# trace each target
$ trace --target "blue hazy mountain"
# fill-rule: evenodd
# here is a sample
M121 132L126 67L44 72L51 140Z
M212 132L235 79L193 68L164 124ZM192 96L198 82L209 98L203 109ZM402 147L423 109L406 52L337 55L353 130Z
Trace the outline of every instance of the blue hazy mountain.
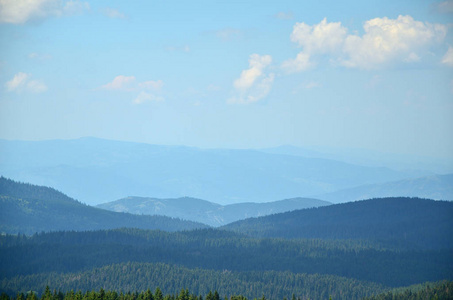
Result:
M382 167L367 167L326 159L266 153L254 150L202 149L188 147L164 146L127 142L122 142L91 138L71 140L27 141L12 141L0 140L0 174L13 179L56 188L81 201L90 204L98 204L132 195L161 198L175 198L187 196L203 199L223 204L246 202L263 202L322 194L367 184L380 183L412 177L413 174Z
M186 230L209 227L204 224L162 216L143 216L109 211L89 206L81 203L52 188L16 182L0 176L0 233L15 234L19 233L32 234L43 231L72 230L79 231L120 228L121 227L132 227L146 229L156 229L168 231Z
M226 205L222 205L199 199L191 198L187 197L171 199L161 199L141 197L128 197L114 201L97 205L100 208L118 212L126 212L135 214L152 215L161 215L193 221L207 224L211 226L219 226L243 219L268 215L300 209L330 205L330 202L315 199L305 198L296 198L264 203L242 203Z
M317 196L317 198L338 203L353 201L372 198L391 197L396 195L401 196L427 198L437 200L453 200L453 174L449 174L445 175L435 175L412 179L408 179L384 183L367 185L346 189L330 193Z
M409 154L405 154L385 153L377 151L361 149L354 149L326 147L313 147L303 148L288 145L270 148L260 149L259 150L266 153L279 154L308 157L336 160L359 165L374 167L387 167L398 170L405 170L412 173L415 177L425 175L429 172L433 174L445 174L453 172L453 159L449 158L439 158Z

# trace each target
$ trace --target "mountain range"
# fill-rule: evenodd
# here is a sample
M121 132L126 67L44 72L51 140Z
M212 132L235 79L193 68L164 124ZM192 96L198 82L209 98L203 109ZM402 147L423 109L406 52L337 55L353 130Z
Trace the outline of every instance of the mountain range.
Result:
M431 175L431 172L419 171L399 171L384 167L372 167L353 164L330 159L285 154L254 150L212 149L201 149L190 147L164 146L127 142L122 142L91 138L83 138L72 140L26 141L14 141L0 140L0 174L9 178L35 184L54 187L85 203L94 205L134 195L143 197L168 198L177 198L189 196L222 204L229 204L245 202L265 202L298 197L310 197L365 185L382 183Z
M293 293L312 299L327 299L329 295L337 299L357 299L383 292L395 287L453 278L453 239L453 202L403 197L373 199L297 210L237 221L218 228L210 228L206 225L163 216L150 216L113 212L83 204L52 188L17 182L0 177L0 291L15 295L32 290L42 290L47 285L64 292L75 289L90 290L108 287L117 291L143 290L156 283L169 294L188 287L198 293L206 294L211 289L217 289L227 296L239 291L252 298L260 292L268 299L289 299ZM203 200L183 198L179 199L158 200L177 211L190 210L195 203L214 208L221 206ZM294 198L279 203L290 205ZM247 204L256 208L263 204Z
M72 230L80 231L129 227L148 229L156 229L169 231L188 230L209 227L204 224L162 216L143 216L124 213L113 212L89 206L81 203L52 188L16 182L1 176L0 181L0 232L4 234L32 234L43 231Z
M330 205L330 202L315 199L305 198L296 198L264 203L242 203L226 205L222 205L199 199L186 197L173 199L160 199L140 197L128 197L119 200L97 205L98 208L119 212L148 215L163 215L203 223L212 226L219 226L243 219L268 215L272 214L300 209Z
M453 174L448 174L444 175L435 175L422 177L375 184L365 185L320 195L314 196L316 198L337 203L341 203L373 198L392 197L396 195L400 196L425 198L437 200L453 200Z

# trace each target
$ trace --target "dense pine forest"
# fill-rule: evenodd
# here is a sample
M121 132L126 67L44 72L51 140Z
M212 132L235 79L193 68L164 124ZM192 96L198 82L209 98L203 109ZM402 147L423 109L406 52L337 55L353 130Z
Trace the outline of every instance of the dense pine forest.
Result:
M187 288L183 288L178 292L170 293L163 291L157 286L153 294L150 288L141 290L143 292L123 292L119 292L102 288L83 292L79 290L75 292L71 290L65 293L54 289L52 293L50 286L46 286L40 296L36 292L32 291L25 293L18 293L14 296L10 296L4 292L0 296L0 300L204 300L218 300L222 299L229 300L245 300L250 299L261 300L265 300L264 291L261 297L248 298L241 294L233 294L226 292L224 298L222 297L223 293L216 290L203 293L197 292ZM364 300L420 300L431 299L435 300L444 299L444 300L453 299L453 282L442 281L432 284L428 284L416 286L402 291L395 290L369 297L364 298ZM270 299L279 299L304 300L313 299L304 294L299 294L300 296L293 294L290 298L286 297L273 297ZM327 299L325 293L314 295L314 299ZM341 295L334 297L330 294L328 299L342 299Z
M59 292L51 295L61 300L68 297L100 299L109 295L106 299L139 299L147 291L147 300L157 287L167 299L210 298L209 291L217 291L221 298L240 299L244 298L289 299L293 297L303 299L355 299L393 295L406 292L394 289L430 282L453 280L452 230L453 214L451 202L412 198L394 198L376 199L312 209L307 209L237 222L219 229L208 228L178 219L143 216L137 224L133 215L108 212L82 204L53 189L18 183L2 177L0 188L3 233L0 237L0 291L5 299L37 299L47 286ZM125 220L121 228L111 229L102 222L115 219ZM65 224L59 231L50 231L42 224ZM7 233L14 228L23 228L25 232ZM29 234L39 226L43 230ZM133 228L139 223L145 229Z
M435 201L426 199L402 197L392 197L353 202L323 207L300 210L256 218L251 218L226 225L222 228L239 232L256 237L301 238L338 239L361 239L378 242L389 247L397 247L403 249L453 249L453 239L448 237L453 237L453 201Z
M148 229L158 229L168 231L188 230L198 228L205 228L210 227L204 224L162 216L144 216L113 212L100 209L83 204L52 188L16 182L0 176L0 232L13 234L22 233L30 235L42 231L75 230L81 231L85 230L108 229L122 227L130 227Z

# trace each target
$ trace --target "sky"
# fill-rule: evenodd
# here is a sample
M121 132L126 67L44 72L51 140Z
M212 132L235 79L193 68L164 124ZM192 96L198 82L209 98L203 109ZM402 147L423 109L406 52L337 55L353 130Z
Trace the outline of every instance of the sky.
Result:
M156 144L194 146L204 148L262 148L282 145L357 148L393 153L422 155L453 159L453 1L404 0L394 1L164 1L0 0L0 138L18 140L72 139L86 136Z

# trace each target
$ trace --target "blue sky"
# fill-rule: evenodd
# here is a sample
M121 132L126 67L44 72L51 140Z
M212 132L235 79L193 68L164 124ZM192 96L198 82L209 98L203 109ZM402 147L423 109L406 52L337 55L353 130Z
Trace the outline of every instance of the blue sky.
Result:
M453 159L453 1L412 0L408 1L249 1L116 1L0 0L0 138L28 140L69 139L87 136L158 144L185 145L209 148L256 148L282 145L360 148L393 153L425 155Z

